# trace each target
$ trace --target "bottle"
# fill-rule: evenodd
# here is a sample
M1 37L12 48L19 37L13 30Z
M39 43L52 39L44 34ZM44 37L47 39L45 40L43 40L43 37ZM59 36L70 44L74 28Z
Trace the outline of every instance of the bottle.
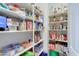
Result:
M57 9L55 7L54 9L54 15L58 14L57 13Z
M64 34L60 34L62 35L62 42L64 39Z
M67 7L68 6L64 6L64 13L67 13L68 12Z
M67 41L67 36L68 35L64 34L64 40Z
M59 26L60 31L61 29L62 31L63 26L61 23Z
M20 22L20 27L19 25L20 30L26 30L26 22L24 21L22 22Z

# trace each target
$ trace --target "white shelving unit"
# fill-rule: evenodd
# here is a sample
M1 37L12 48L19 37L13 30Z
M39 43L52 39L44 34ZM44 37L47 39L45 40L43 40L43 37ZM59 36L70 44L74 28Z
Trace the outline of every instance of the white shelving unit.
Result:
M42 23L43 25L43 22L42 21L34 20L36 22Z
M13 41L12 43L14 43L19 41L21 41L19 40L20 39L20 37L22 37L24 39L25 38L27 39L28 36L33 36L29 38L32 38L33 41L32 45L22 51L14 55L14 56L19 56L25 52L31 49L32 47L33 51L31 52L36 53L34 52L34 46L42 42L43 42L42 38L40 41L37 42L36 44L34 40L34 33L35 31L43 31L39 29L39 30L36 30L33 28L33 30L22 30L22 31L0 31L0 35L3 34L2 36L4 37L4 34L5 34L5 36L7 35L5 33L9 33L7 34L8 37L8 34L10 34L11 33L11 35L13 35L12 38L14 38L14 40L10 38L9 39L11 39L11 41ZM5 17L12 17L12 18L16 18L20 20L25 20L25 19L31 20L33 24L33 27L34 27L34 24L35 22L38 22L43 24L43 22L40 21L38 21L34 19L34 16L36 14L39 15L39 16L42 15L39 10L36 9L33 9L35 6L33 6L31 4L27 7L22 4L19 4L21 7L26 8L26 10L28 10L29 11L29 9L28 8L31 8L32 10L31 10L31 13L33 11L33 14L32 17L26 16L25 15L21 15L14 12L15 11L7 10L7 9L0 7L0 15L5 16ZM7 41L5 41L6 44L3 45L6 46L6 44L8 45L11 44L11 43L7 43L8 39L6 39L6 37L5 38L0 38L1 39L7 40ZM40 50L38 54L35 55L40 55L42 53L43 49L41 51ZM22 35L23 34L24 35L19 37L19 35L18 34ZM16 37L13 36L16 34ZM26 35L26 37L23 37L24 36ZM5 42L1 40L2 42ZM29 35L28 33L30 33ZM19 38L17 39L17 38ZM30 39L28 38L28 39ZM16 41L14 42L14 41ZM0 45L2 45L0 44ZM16 33L17 33L17 34ZM31 34L32 33L32 34ZM16 38L16 39L15 39ZM1 48L1 47L0 47Z
M65 20L63 21L62 21L50 22L50 24L62 23L67 22L69 21Z
M68 18L66 19L66 17L65 17L66 15L68 16L67 13L66 13L67 11L66 12L63 12L64 10L63 6L66 6L67 7L67 5L62 4L62 6L60 6L61 4L59 4L55 6L55 4L51 4L51 7L50 7L51 9L49 11L52 10L52 15L49 16L49 25L50 27L49 27L49 35L50 35L50 31L53 32L54 34L60 34L60 35L63 35L63 33L66 34L68 36L67 32L68 33ZM62 46L66 47L64 45L66 45L67 44L67 47L68 47L68 37L67 40L64 40L64 38L63 37L60 39L60 38L58 38L58 36L56 36L57 38L52 39L52 38L49 38L49 41L51 40L51 41L53 41L53 42L55 45L56 46L56 44L60 45L61 42ZM59 53L63 53L61 50L63 50L60 46L59 47L55 47L55 50L53 50L59 52ZM54 14L54 11L57 11L57 13L56 14ZM58 10L57 8L60 8L62 11ZM61 48L61 50L56 49L56 48L59 48L60 49ZM67 27L65 29L63 28L65 26ZM61 20L61 18L64 20ZM66 25L63 25L63 24L66 24ZM56 10L54 10L56 8ZM59 26L58 28L57 26ZM66 50L65 52L67 52ZM62 16L65 15L65 16ZM54 7L52 8L52 7ZM52 26L52 25L54 25ZM49 4L50 5L50 4ZM50 13L49 14L50 14ZM65 19L66 19L66 20ZM62 25L61 25L62 24ZM62 29L61 29L62 28ZM53 34L52 34L53 35ZM54 36L53 36L54 37Z

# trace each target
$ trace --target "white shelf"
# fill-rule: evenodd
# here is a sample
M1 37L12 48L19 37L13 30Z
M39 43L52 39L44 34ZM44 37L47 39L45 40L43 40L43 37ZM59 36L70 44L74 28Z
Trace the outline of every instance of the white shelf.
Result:
M55 29L51 29L48 31L67 31L67 30Z
M34 21L36 22L43 23L43 21L35 20Z
M66 20L62 21L58 21L54 22L49 22L49 24L53 24L62 23L69 22Z
M55 40L55 41L66 42L67 44L67 41L61 40Z
M4 16L12 17L22 19L22 20L29 19L33 19L27 16L18 14L13 11L5 9L6 8L0 7L0 14L2 14Z
M26 16L25 19L29 19L29 20L33 21L33 18L28 16Z
M54 41L65 42L67 43L67 41L63 40L55 40L57 39L53 40ZM52 40L51 38L50 40Z
M34 31L44 31L41 29L37 30L36 28Z
M18 53L14 56L18 56L27 51L33 47L33 45L31 45L31 46L25 49L21 52Z
M48 17L51 17L56 16L65 15L68 13L66 12L60 12L62 13L53 14Z
M36 56L38 56L43 52L43 48L40 52L39 50L39 53L35 53Z
M43 40L44 39L39 39L41 40L36 43L35 44L34 46L42 42Z
M22 31L0 31L0 33L12 33L23 32L30 32L34 30L24 30Z

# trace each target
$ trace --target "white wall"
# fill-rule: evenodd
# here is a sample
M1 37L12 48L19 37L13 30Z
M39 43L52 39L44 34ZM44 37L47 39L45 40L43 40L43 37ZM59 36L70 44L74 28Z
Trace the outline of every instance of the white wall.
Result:
M70 46L69 44L70 48L70 55L79 55L79 4L69 4L69 21L70 19L69 27L70 25L69 30L70 36L69 39L70 37L69 42Z

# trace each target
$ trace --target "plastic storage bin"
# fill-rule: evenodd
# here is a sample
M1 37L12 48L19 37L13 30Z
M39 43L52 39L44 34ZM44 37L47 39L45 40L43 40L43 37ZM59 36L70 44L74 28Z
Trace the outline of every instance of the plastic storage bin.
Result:
M52 50L49 51L49 56L58 56L60 54L56 51Z
M35 56L33 52L29 51L26 52L21 55L22 56Z
M47 56L49 55L45 52L43 52L39 55L42 56Z
M6 28L7 24L7 18L3 16L0 16L0 27Z
M0 6L8 10L10 10L8 6L4 3L0 3Z

